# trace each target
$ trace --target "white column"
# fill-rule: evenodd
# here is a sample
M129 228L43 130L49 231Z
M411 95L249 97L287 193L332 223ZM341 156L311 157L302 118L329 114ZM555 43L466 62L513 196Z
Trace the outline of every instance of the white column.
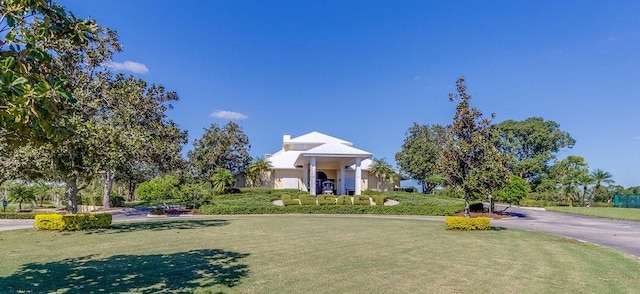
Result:
M316 157L314 156L315 157L311 157L310 166L310 173L309 190L311 195L316 195Z
M302 191L309 191L308 185L309 181L309 166L308 164L304 164L303 167L303 184Z
M355 179L355 189L354 194L357 195L361 195L361 191L362 189L361 184L362 180L361 171L361 160L360 158L356 158L356 162Z
M341 161L340 164L340 182L339 191L339 195L344 195L346 194L345 187L345 167L343 163Z

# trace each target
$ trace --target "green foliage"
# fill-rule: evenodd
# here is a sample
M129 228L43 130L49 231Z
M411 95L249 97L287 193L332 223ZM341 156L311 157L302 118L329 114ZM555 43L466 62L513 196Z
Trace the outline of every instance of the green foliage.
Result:
M140 184L136 190L137 199L144 200L155 200L174 199L178 196L179 192L179 180L175 176L169 175L165 175L160 177L155 178L151 181Z
M19 184L10 188L8 192L8 198L10 202L18 203L19 206L19 210L22 210L22 203L27 202L25 203L30 203L35 202L36 198L35 192L34 188L23 184Z
M446 138L446 131L444 127L439 125L420 125L416 123L407 130L401 152L396 153L395 158L401 170L409 175L412 179L416 179L422 184L424 194L430 194L436 186L443 183L444 178L438 172L436 168L436 164L440 157L442 152L442 146Z
M381 190L383 183L393 183L399 176L397 172L393 168L386 160L386 158L374 158L372 163L369 168L369 174L370 174L377 178L377 190Z
M369 196L365 195L354 195L353 198L353 205L371 205L369 198Z
M263 157L256 157L253 161L248 168L248 172L247 176L252 186L259 187L263 186L264 177L265 173L269 171L272 167L270 162Z
M0 219L34 219L35 215L37 215L37 213L30 212L28 213L5 212L4 212L0 212Z
M439 216L452 215L462 210L463 206L459 204L451 206L434 206L430 205L412 206L378 206L356 205L297 205L281 207L272 205L268 206L233 206L205 205L200 208L200 212L204 214L222 215L233 214L308 214L370 214L393 215L420 215Z
M112 218L112 214L69 214L65 215L59 214L39 214L35 216L35 224L36 228L44 230L70 231L108 228L111 226Z
M553 121L546 121L540 117L532 117L522 121L506 120L494 126L493 130L494 134L497 139L497 145L501 152L509 156L510 159L509 168L512 173L524 179L531 180L546 172L548 168L548 163L555 158L555 153L564 148L570 148L574 146L575 140L566 132L560 131L559 124Z
M224 193L226 189L230 187L234 184L235 180L233 174L230 170L223 168L216 168L215 172L212 178L213 186L213 190L217 193Z
M316 197L308 195L300 195L299 198L301 205L316 205Z
M483 212L484 210L484 204L480 202L476 202L478 203L474 203L470 204L469 209L472 212Z
M529 184L525 180L520 177L515 175L511 175L508 182L506 186L499 190L495 192L495 200L498 201L505 202L509 204L514 204L518 203L521 199L526 198L530 190Z
M216 124L212 124L205 131L202 137L193 143L194 149L188 152L189 163L194 167L199 176L208 179L212 177L218 168L223 168L229 170L233 175L245 170L249 166L251 159L248 152L250 147L249 139L240 126L232 122L228 122L225 126L221 127Z
M384 203L387 198L385 195L372 195L371 197L375 203L376 205L380 206L384 205Z
M474 217L474 218L455 216L449 216L445 218L446 229L449 230L475 231L476 230L489 230L491 227L490 218L486 217Z
M56 75L55 70L58 66L52 59L62 53L53 44L68 44L80 52L83 45L89 44L95 40L98 28L92 19L78 19L63 7L51 1L38 1L17 0L13 1L2 1L0 24L0 33L3 37L0 47L0 105L0 134L14 147L23 146L29 143L40 144L44 142L56 141L69 133L69 114L65 110L65 106L75 102L67 86L65 76Z
M353 204L350 196L342 195L337 197L337 205L351 205Z
M124 207L125 205L125 199L123 196L117 195L115 195L110 197L110 207Z
M318 205L336 205L336 197L332 195L319 195L318 197L317 195L318 201Z
M300 205L300 203L297 199L293 199L288 193L283 193L281 197L281 199L282 201L285 206L294 205Z

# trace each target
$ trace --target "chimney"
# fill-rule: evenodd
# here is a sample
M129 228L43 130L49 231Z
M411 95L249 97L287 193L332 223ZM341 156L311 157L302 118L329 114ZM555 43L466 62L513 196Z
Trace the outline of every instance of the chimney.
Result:
M273 155L271 154L267 153L269 154L265 154L264 158L267 159L271 157Z
M283 137L283 143L289 142L291 140L291 136L288 134L284 134Z

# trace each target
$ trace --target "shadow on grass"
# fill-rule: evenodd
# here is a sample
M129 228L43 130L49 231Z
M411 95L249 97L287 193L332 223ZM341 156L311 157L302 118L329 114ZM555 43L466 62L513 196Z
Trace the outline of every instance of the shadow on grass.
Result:
M159 221L148 221L142 222L120 223L112 224L111 229L105 230L101 230L97 233L107 233L105 234L132 232L144 230L153 231L159 231L175 229L185 230L228 225L230 221L224 220L163 220Z
M507 228L503 227L495 226L491 226L490 230L493 231L500 231L507 230Z
M119 292L154 293L160 292L165 293L191 293L196 288L205 287L218 292L224 291L239 284L242 278L248 274L247 265L239 263L239 260L249 255L240 253L218 249L198 250L168 254L142 255L116 255L108 258L98 259L93 255L45 263L33 263L25 264L11 276L0 277L1 290L10 293L48 293L53 292L76 293L90 293L99 292L110 293Z

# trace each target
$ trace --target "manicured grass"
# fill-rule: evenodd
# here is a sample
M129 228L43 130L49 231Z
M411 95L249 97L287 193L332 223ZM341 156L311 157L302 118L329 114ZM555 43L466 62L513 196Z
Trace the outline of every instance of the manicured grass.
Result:
M632 208L625 208L603 207L577 207L560 206L556 207L546 207L545 210L567 213L606 218L626 220L640 221L640 209Z
M218 216L214 218L141 223L117 224L114 229L98 232L55 232L30 229L0 233L3 255L0 265L0 284L6 292L62 292L85 293L95 292L168 293L182 292L293 293L489 293L631 293L640 289L640 261L609 249L556 236L513 230L499 230L476 232L445 231L443 222L411 220L286 215L282 216Z

